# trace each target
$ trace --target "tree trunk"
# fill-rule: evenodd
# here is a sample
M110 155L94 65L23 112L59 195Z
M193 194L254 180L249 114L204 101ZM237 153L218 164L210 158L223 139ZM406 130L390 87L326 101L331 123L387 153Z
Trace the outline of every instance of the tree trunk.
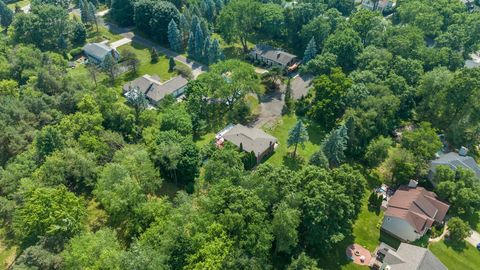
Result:
M294 149L293 156L295 159L297 150L298 144L299 143L296 143Z

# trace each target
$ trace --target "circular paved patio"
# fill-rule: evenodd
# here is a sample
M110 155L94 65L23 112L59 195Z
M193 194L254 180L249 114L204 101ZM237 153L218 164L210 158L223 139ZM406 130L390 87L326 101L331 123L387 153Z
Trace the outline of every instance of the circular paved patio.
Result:
M346 254L348 258L350 258L355 264L364 265L369 265L370 262L372 258L370 251L360 245L356 244L351 244L353 245L348 246L346 250ZM361 258L362 259L364 260L362 262Z

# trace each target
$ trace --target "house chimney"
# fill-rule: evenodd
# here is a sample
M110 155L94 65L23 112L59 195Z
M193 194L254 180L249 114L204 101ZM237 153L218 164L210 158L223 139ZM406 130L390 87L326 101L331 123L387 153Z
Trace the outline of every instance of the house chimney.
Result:
M468 152L468 148L467 148L463 146L460 148L458 155L459 154L461 156L466 156Z
M418 184L418 181L411 179L409 182L408 187L411 188L416 188Z

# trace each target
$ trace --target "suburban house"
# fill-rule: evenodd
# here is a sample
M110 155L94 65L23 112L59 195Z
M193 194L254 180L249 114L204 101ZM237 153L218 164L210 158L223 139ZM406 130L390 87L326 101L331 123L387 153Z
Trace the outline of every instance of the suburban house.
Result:
M435 222L442 223L449 208L449 205L437 199L436 194L421 187L416 187L416 181L412 181L409 185L400 187L389 200L384 215L382 226L382 230L403 241L408 241L412 242L422 237L432 226Z
M271 67L274 66L278 66L291 71L295 70L298 66L298 61L297 56L283 51L268 45L257 44L251 52L250 54L253 60L259 61Z
M97 64L101 64L104 60L107 55L111 54L116 61L120 60L120 55L118 51L105 43L88 43L83 47L83 51L89 60Z
M381 243L376 252L376 259L372 266L373 269L384 270L446 270L448 269L432 252L425 248L405 243L401 243L397 250L383 243Z
M180 96L184 93L188 83L188 80L181 76L177 76L165 82L160 82L160 78L158 76L144 75L136 79L127 83L123 87L123 93L127 96L134 89L143 93L152 105L156 105L160 101L167 95L171 95L176 98Z
M262 161L262 159L270 154L275 150L278 145L278 140L274 137L270 135L259 129L254 128L246 127L240 124L235 125L230 125L221 131L216 135L216 143L219 147L223 146L224 142L227 141L235 145L241 149L246 152L252 152L254 153L258 163Z
M392 0L380 0L376 1L372 0L363 0L362 3L362 7L372 10L377 10L382 11L386 9L387 8L392 8L396 5L395 4Z
M476 176L480 178L480 167L472 157L467 155L468 150L463 146L457 154L457 152L441 153L437 155L438 157L430 163L429 178L431 181L436 171L436 167L441 166L441 165L450 167L453 171L460 167L473 171L476 175Z

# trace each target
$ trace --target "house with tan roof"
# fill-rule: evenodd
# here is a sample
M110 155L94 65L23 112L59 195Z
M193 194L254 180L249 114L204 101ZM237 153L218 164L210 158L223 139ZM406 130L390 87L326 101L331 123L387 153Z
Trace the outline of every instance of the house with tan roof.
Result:
M216 135L216 142L217 146L222 146L226 140L227 141L237 146L243 151L248 152L248 153L253 152L257 159L257 163L261 162L263 159L274 151L278 145L278 140L274 137L257 128L251 128L238 124L236 125L230 125L221 131Z
M269 66L277 66L286 69L290 71L298 67L298 60L297 56L289 53L277 48L267 45L261 44L257 44L251 52L250 55L253 59L264 63Z
M153 75L153 76L146 74L132 81L126 83L123 87L123 92L126 97L131 94L134 90L143 93L152 105L156 105L160 101L167 95L171 95L176 98L180 96L185 92L188 82L189 81L180 75L172 78L169 80L164 82L160 82L160 77Z
M428 191L422 187L416 187L416 185L411 185L407 186L401 186L389 200L382 224L382 230L390 234L403 241L407 241L412 242L420 238L431 228L434 223L443 223L446 214L449 208L449 205L439 200L435 193Z

